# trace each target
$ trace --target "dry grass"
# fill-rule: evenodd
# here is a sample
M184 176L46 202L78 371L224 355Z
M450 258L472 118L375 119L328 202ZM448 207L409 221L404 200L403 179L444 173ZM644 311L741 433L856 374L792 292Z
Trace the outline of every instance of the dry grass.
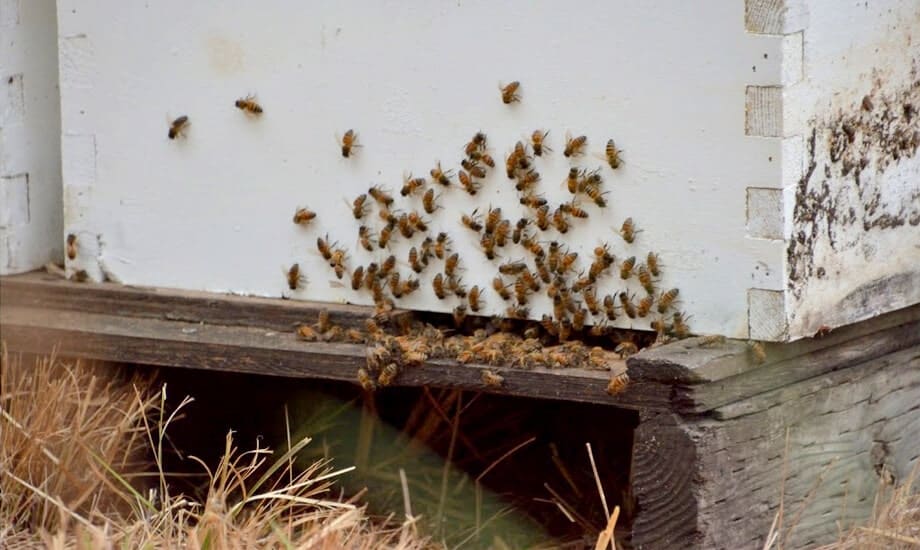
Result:
M273 460L269 449L239 452L228 433L223 457L217 465L200 464L211 482L202 503L171 491L168 474L162 470L164 448L169 446L165 431L179 416L186 401L172 412L164 410L165 386L158 392L149 380L120 378L112 369L43 357L30 366L4 353L0 362L0 548L168 548L191 547L214 549L259 548L391 548L408 550L438 547L419 535L412 521L388 527L370 521L360 505L334 497L329 493L336 478L347 474L349 468L333 472L326 461L316 462L301 471L295 471L293 457L309 443L309 438L292 444L287 453ZM150 469L151 457L156 471L144 478Z

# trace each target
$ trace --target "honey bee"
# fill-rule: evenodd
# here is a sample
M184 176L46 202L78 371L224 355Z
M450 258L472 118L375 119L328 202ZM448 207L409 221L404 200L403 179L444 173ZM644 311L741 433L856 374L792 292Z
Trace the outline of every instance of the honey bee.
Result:
M659 256L653 252L649 252L646 260L646 264L648 268L652 275L656 277L660 276L660 265Z
M625 291L619 292L619 298L624 311L628 317L632 319L636 318L637 314L636 307L633 303L629 295Z
M435 190L432 188L427 190L423 196L423 201L422 201L425 212L429 214L433 214L439 207L436 201L437 198L435 194Z
M671 333L676 337L680 339L687 338L690 334L690 329L682 312L675 312L672 317Z
M523 192L527 191L540 182L541 178L540 173L532 168L518 175L515 187L517 191Z
M318 332L324 333L328 331L332 326L329 313L327 309L321 309L318 313L317 321L316 325Z
M633 342L628 340L619 342L614 351L619 354L621 358L625 358L632 355L638 353L638 346Z
M483 229L483 224L479 221L478 210L479 209L475 209L470 215L463 214L461 218L463 225L477 233Z
M403 237L407 238L411 238L415 233L415 229L414 224L411 223L407 214L402 214L398 219L397 225Z
M586 306L592 315L600 315L600 303L595 290L592 286L583 290L582 293Z
M526 282L523 277L519 277L514 283L515 297L518 303L522 305L526 304L528 300L528 296L530 292L530 288Z
M478 185L465 170L460 170L458 173L458 177L461 184L465 191L472 196L478 192Z
M617 149L613 139L609 139L606 145L605 150L605 155L608 163L612 169L617 169L620 165L622 161L620 155L622 151Z
M753 341L748 341L748 348L753 359L755 363L760 364L765 363L767 356L765 348L761 342Z
M527 319L530 311L529 308L522 306L510 306L504 311L507 318L514 319Z
M628 373L624 372L612 378L607 385L606 392L611 396L615 395L623 391L629 385L629 378Z
M499 272L505 275L517 275L527 270L527 264L523 261L510 261L505 263L504 263L499 266Z
M255 100L255 95L250 95L244 98L238 99L234 102L236 107L248 114L255 115L259 115L263 113L263 109Z
M352 149L362 147L358 143L358 138L357 133L355 133L353 129L348 129L342 137L341 151L342 157L349 158L352 154Z
M474 135L470 142L467 143L464 150L468 156L473 155L477 150L484 151L487 147L487 135L480 131Z
M467 314L466 305L459 305L454 308L452 315L455 325L459 327L463 323L466 318Z
M574 263L578 257L578 252L570 252L562 255L560 259L559 266L557 272L563 275L573 268Z
M589 213L579 207L577 201L573 199L571 202L563 203L560 207L565 213L574 217L584 219L589 217Z
M369 251L373 251L374 247L374 244L369 227L362 224L359 228L359 241L361 245L365 250Z
M621 279L626 280L632 275L633 269L635 265L636 259L634 256L626 259L622 262L620 270L620 275Z
M660 339L664 334L670 331L670 327L663 318L659 318L651 321L650 326L657 334Z
M493 158L487 153L477 151L471 154L470 153L470 158L475 161L480 162L491 168L495 168L495 162Z
M567 134L566 139L566 146L564 150L564 156L568 158L570 157L582 155L587 142L587 137L583 135L574 138Z
M553 214L552 222L557 231L563 234L567 233L569 229L569 224L564 211L562 208L557 208Z
M428 230L428 222L417 212L410 212L407 217L407 221L411 227L418 231L424 232Z
M504 281L499 277L494 277L492 283L493 288L496 292L503 300L507 301L511 299L511 294L508 289L510 285L505 285Z
M396 256L392 254L386 258L382 264L377 275L378 279L383 279L388 278L396 265Z
M500 247L504 247L507 243L507 239L511 232L511 224L510 220L502 220L498 225L495 230L494 235L496 246Z
M553 307L554 319L560 320L566 316L565 302L562 297L561 293L556 293L553 297Z
M516 244L520 243L522 234L531 221L526 218L520 218L516 223L512 235L512 242Z
M538 156L542 156L544 151L550 152L552 150L547 146L545 144L545 140L549 132L538 129L533 132L531 136L532 147L535 155Z
M412 178L411 174L404 177L404 184L400 192L404 197L414 193L425 186L427 182L425 178Z
M76 259L78 247L77 242L77 236L72 233L67 235L66 242L66 254L68 259L72 260Z
M521 196L519 200L520 204L532 209L539 209L547 204L547 200L541 195L537 195L530 193Z
M537 272L539 277L544 283L549 284L551 281L551 273L546 263L542 260L542 256L538 256L534 261Z
M633 221L631 217L628 217L623 223L620 230L620 234L624 240L628 243L633 243L637 232Z
M607 206L607 202L604 196L607 193L602 193L599 186L595 185L584 185L584 191L587 196L592 199L596 206L603 208Z
M420 260L419 254L417 248L413 246L410 249L408 255L408 260L411 267L414 272L420 273L424 270L425 266Z
M658 298L658 304L657 308L659 313L665 313L673 304L679 294L679 290L677 288L673 288L669 290L660 294Z
M173 120L170 124L168 135L169 139L173 140L180 136L184 137L185 135L184 131L190 124L188 116L183 115Z
M373 391L376 389L376 385L372 378L368 372L365 368L362 367L357 370L357 379L361 387L366 391Z
M368 192L373 199L380 205L388 208L394 201L393 197L389 193L385 191L379 186L373 186L369 188Z
M484 253L489 260L493 260L496 256L494 248L495 248L496 242L494 236L488 233L484 232L481 237L480 241L480 245L482 248Z
M387 247L392 237L393 232L397 224L392 223L388 223L381 229L378 241L378 247L382 249Z
M302 340L310 342L314 342L320 339L320 335L311 327L303 324L298 326L295 332L298 338Z
M637 272L637 276L641 284L648 294L650 295L654 294L655 290L653 281L651 273L648 268L644 265L639 265Z
M441 300L446 298L447 294L446 290L444 286L444 279L442 274L438 272L432 280L432 284L436 297Z
M501 92L502 100L504 104L510 104L513 102L520 101L520 97L518 93L520 86L520 81L514 81L501 87Z
M563 318L558 324L557 328L558 332L557 338L563 342L568 340L571 336L572 328L572 324L567 318Z
M556 325L553 319L549 315L544 314L539 322L541 326L548 334L552 336L557 336L558 332Z
M417 279L411 279L411 278L401 282L397 285L397 289L398 290L394 291L394 296L400 298L404 296L408 295L417 290L420 286L420 281Z
M445 275L449 277L454 277L456 273L457 268L459 264L459 253L454 253L448 257L445 261Z
M470 308L473 312L479 312L484 302L482 299L482 292L478 286L473 286L469 291L468 295L468 299Z
M430 170L430 174L433 180L446 187L451 184L450 176L452 172L451 170L445 171L442 170L440 162L438 162L435 168Z
M364 266L358 266L353 272L351 278L351 285L352 289L356 291L360 289L364 280Z
M468 172L471 177L480 178L480 179L485 178L487 174L486 170L482 167L477 165L472 166L468 167Z
M579 190L581 178L580 175L581 173L579 169L575 167L571 167L568 173L565 183L568 190L571 194L575 194Z
M483 383L487 386L494 387L501 387L504 381L504 377L493 372L487 369L483 369L481 372L481 379Z
M549 268L551 272L556 272L558 268L561 252L561 248L560 244L556 241L551 241L549 248Z
M498 208L492 208L491 205L488 209L485 221L485 231L488 233L493 233L501 220L501 216L502 212L500 207Z
M358 220L362 219L366 214L367 211L366 206L367 194L361 194L356 197L352 203L352 212L355 219Z
M317 247L320 253L326 261L332 260L333 255L333 251L334 243L330 243L329 240L328 234L324 237L317 237Z
M401 276L398 271L394 271L390 274L388 282L391 292L395 298L400 298L401 296L400 290Z
M546 255L545 251L538 241L530 234L523 234L521 240L521 244L533 255L537 258L542 258Z
M365 271L364 286L369 290L373 290L374 285L377 279L377 275L379 271L379 265L375 262L370 262Z
M443 260L449 247L449 238L446 232L440 232L437 236L434 247L436 257Z
M449 277L447 280L449 290L456 296L463 299L467 297L468 293L466 287L462 283L462 278Z
M646 317L650 311L652 306L654 302L654 296L648 295L641 299L637 307L637 313L639 317Z
M382 369L378 377L377 381L380 386L389 386L395 380L399 373L398 365L392 361Z
M583 331L587 315L587 310L580 308L575 311L572 317L572 326L575 331Z
M301 272L300 267L298 263L294 263L287 271L287 281L288 287L292 290L296 290L306 281L306 277Z

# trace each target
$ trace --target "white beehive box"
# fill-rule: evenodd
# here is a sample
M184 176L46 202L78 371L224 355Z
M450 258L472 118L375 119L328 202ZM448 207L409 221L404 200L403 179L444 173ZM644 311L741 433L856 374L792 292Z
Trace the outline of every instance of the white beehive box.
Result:
M689 315L694 332L769 340L794 339L920 301L920 122L920 7L915 0L846 4L834 0L683 2L500 3L260 2L189 2L174 0L144 4L58 0L65 233L78 235L79 250L67 269L125 283L367 304L372 297L337 279L316 250L316 237L327 234L349 250L349 268L396 253L404 276L413 275L406 260L408 249L422 240L396 237L389 251L362 251L348 203L375 183L393 190L401 210L421 210L421 200L397 197L405 174L426 175L437 161L456 171L466 142L481 129L498 164L472 198L455 185L442 193L442 209L430 217L431 234L447 231L462 259L464 283L486 287L484 314L501 314L507 305L490 288L499 261L526 257L517 245L498 250L502 260L485 260L475 235L460 225L460 214L499 205L513 222L526 213L502 167L505 155L536 128L547 128L553 153L536 160L541 192L554 205L571 198L563 184L570 166L600 168L610 206L602 209L583 201L590 216L561 236L554 230L539 234L580 252L579 264L586 269L594 247L607 241L618 260L655 251L664 267L659 289L680 288L678 307ZM437 300L429 282L442 265L436 261L422 276L421 290L398 302L401 307L450 312L459 300ZM566 132L588 136L588 154L572 162L561 154ZM625 283L614 271L598 282L600 292L644 292L634 277ZM310 278L304 289L290 293L281 270L297 261ZM335 139L353 127L363 145L352 158L342 158ZM605 166L602 149L610 137L624 150L625 163L617 171ZM250 118L234 107L235 99L255 93L264 115ZM503 105L498 87L512 80L521 81L521 102ZM186 138L167 139L168 118L190 116ZM290 223L297 206L307 206L319 215L308 229ZM615 231L630 216L643 232L629 245ZM532 298L530 315L537 318L553 308L544 295ZM621 313L614 325L646 329L654 316L632 320Z

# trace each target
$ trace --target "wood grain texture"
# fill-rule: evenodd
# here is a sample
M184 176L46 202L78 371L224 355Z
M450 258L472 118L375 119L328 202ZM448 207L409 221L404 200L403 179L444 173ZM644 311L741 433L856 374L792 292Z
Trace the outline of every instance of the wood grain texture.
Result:
M309 343L298 340L292 333L259 328L230 326L83 312L4 306L0 312L0 334L11 350L46 354L56 345L60 353L71 356L164 366L194 368L300 378L317 378L356 382L356 370L366 363L365 345L337 343ZM612 397L605 392L611 374L602 371L579 369L536 369L528 370L476 365L462 365L448 360L435 360L416 368L407 369L398 376L394 385L417 386L428 385L552 399L610 404L632 409L667 409L670 389L657 382L638 382ZM481 378L484 367L505 377L501 387L486 386Z

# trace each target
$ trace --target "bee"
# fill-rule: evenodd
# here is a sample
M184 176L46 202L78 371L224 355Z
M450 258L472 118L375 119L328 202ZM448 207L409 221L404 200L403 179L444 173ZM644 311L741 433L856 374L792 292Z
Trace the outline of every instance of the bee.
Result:
M533 132L531 136L531 140L533 151L536 156L542 156L544 151L550 152L552 150L547 146L545 144L545 140L549 132L538 129Z
M521 205L534 209L538 209L543 206L547 204L547 200L541 195L537 195L529 193L520 197L519 201Z
M445 264L444 268L446 276L450 277L454 277L456 273L457 268L459 264L459 253L454 253L445 259Z
M583 331L587 315L587 310L580 308L575 311L572 317L572 326L575 331Z
M379 265L375 262L370 262L365 271L364 286L369 290L373 290L374 285L377 279L377 275L379 271Z
M504 311L507 318L514 319L527 319L530 311L529 308L522 306L510 306Z
M522 174L518 174L518 180L515 186L516 190L520 192L528 191L529 189L540 182L541 178L540 173L531 168Z
M470 308L473 312L479 312L484 302L482 299L482 292L478 286L473 286L469 291L468 295L468 299Z
M658 298L658 302L657 309L659 313L665 313L673 304L679 295L679 291L676 287L660 294Z
M389 193L385 191L379 186L373 186L369 188L368 192L373 199L381 206L388 208L394 201L393 197Z
M348 129L342 137L341 152L342 156L346 158L350 157L352 153L352 149L362 147L358 143L358 138L357 133L352 129Z
M604 296L603 303L604 311L607 319L610 321L614 321L616 318L616 314L615 312L616 308L615 301L613 296L608 294Z
M549 205L543 205L535 210L535 225L542 231L548 230L551 224L551 218L549 212Z
M690 329L686 322L687 320L681 312L675 312L672 317L671 333L676 337L680 339L688 337L690 334Z
M639 317L646 317L650 311L652 306L654 302L654 296L648 295L641 299L637 307L637 313Z
M477 233L483 229L483 225L479 220L478 209L474 209L474 211L469 215L463 214L461 218L461 223L468 228Z
M575 292L581 292L596 282L596 277L588 276L586 277L582 277L578 279L573 284L571 289Z
M519 277L514 284L515 297L518 303L522 305L526 304L528 300L528 296L530 292L530 288L529 286L523 277Z
M462 325L467 315L467 311L466 306L461 304L455 307L452 313L454 322L456 326Z
M503 104L510 104L517 101L520 101L520 96L518 93L520 86L520 81L514 81L501 87L501 93Z
M575 194L579 191L581 180L581 173L579 169L575 167L571 167L568 173L565 183L568 190L571 194Z
M376 385L374 381L366 369L362 367L357 370L357 379L361 387L366 391L373 391L376 389Z
M537 258L542 258L546 255L545 251L538 241L531 235L527 234L523 234L521 240L521 244L533 255Z
M541 326L546 332L552 336L557 336L558 332L556 325L552 317L544 314L539 322Z
M563 342L568 340L570 338L572 330L572 324L567 318L563 318L558 324L558 339Z
M600 311L600 303L597 296L596 291L593 287L583 289L582 296L589 312L593 315L599 315Z
M605 150L605 155L608 163L612 169L617 169L620 165L622 161L620 155L623 151L616 149L615 143L613 139L609 139L606 145Z
M633 342L628 340L619 342L614 351L619 354L621 358L625 358L629 356L633 355L638 352L638 346Z
M625 291L619 292L619 298L624 311L628 317L632 319L636 318L637 314L636 308L631 299L629 295Z
M553 297L553 311L555 319L560 320L566 316L565 302L561 294L562 293L556 293Z
M565 213L574 217L584 219L589 217L589 213L579 207L577 201L573 200L571 201L560 205L560 209L562 209Z
M384 222L391 225L395 226L398 222L398 217L394 214L385 206L380 206L378 214L379 218Z
M639 265L637 272L637 276L641 284L648 294L650 295L654 294L655 289L651 273L648 268L644 265Z
M432 280L432 284L436 297L441 300L446 298L447 294L446 290L444 286L444 279L442 274L438 272Z
M447 280L449 289L454 295L460 298L465 299L468 294L466 287L462 283L462 278L457 278L451 277Z
M492 283L493 288L503 300L507 301L511 299L511 294L508 288L511 285L505 285L503 280L499 277L494 277Z
M495 162L493 158L487 153L477 151L477 152L470 154L470 158L475 161L480 162L491 168L495 168Z
M557 273L564 275L567 272L573 268L574 263L578 257L578 252L569 252L571 253L566 253L561 256Z
M761 342L753 341L749 341L747 345L751 355L755 363L760 364L764 363L766 361L767 357L766 351L764 346Z
M494 259L496 256L494 248L495 248L496 242L494 236L488 233L484 232L480 240L480 244L487 258L490 260Z
M554 211L552 221L553 225L559 233L565 234L569 229L569 225L564 209L560 207Z
M509 180L515 178L518 162L520 157L516 147L515 150L506 157L506 174ZM522 144L519 141L518 144Z
M356 291L360 289L364 280L364 266L358 266L353 272L351 278L351 286L354 291Z
M523 261L510 261L505 263L504 263L499 266L499 272L505 275L517 275L527 270L527 264Z
M173 140L180 136L185 136L184 130L190 125L189 117L184 115L173 120L170 124L168 135L169 139Z
M501 387L504 381L504 377L495 373L487 369L481 370L481 379L483 383L487 386L494 387Z
M626 259L622 262L620 270L620 275L621 279L626 280L632 275L632 272L636 262L636 258L634 256Z
M493 233L501 220L501 216L502 212L500 207L498 208L492 208L491 205L488 209L485 221L485 231L488 233Z
M316 326L317 330L322 333L329 331L332 326L329 313L327 309L321 309L318 313L317 321Z
M511 224L510 220L502 220L498 225L494 233L495 242L498 247L504 247L507 243L507 239L511 232Z
M417 290L420 286L420 281L417 279L411 279L411 278L401 282L397 287L397 291L394 291L394 296L398 297L402 297L408 295Z
M646 264L648 268L652 275L656 277L660 276L660 263L659 256L653 252L649 252L646 260Z
M449 238L446 232L440 232L437 236L434 247L436 257L443 260L449 247Z
M451 170L446 171L446 172L442 170L440 162L438 162L435 168L430 170L430 174L433 180L446 187L451 184L450 176L452 172Z
M425 186L427 182L425 178L412 178L411 174L404 177L404 184L401 189L400 194L405 197L414 193Z
M410 249L408 255L408 260L411 267L414 272L420 273L424 270L425 266L420 260L419 254L417 248L413 246Z
M428 221L422 218L418 212L411 212L408 214L407 221L411 227L418 231L424 232L428 230Z
M472 196L478 192L478 185L470 176L466 171L460 170L458 173L458 177L461 184L465 191Z
M465 153L469 156L473 155L477 150L484 151L487 147L487 135L480 131L474 135L470 142L467 143L464 149Z
M512 235L512 242L515 244L519 244L521 241L522 234L531 221L526 218L520 218L516 223Z
M618 394L626 388L630 381L628 373L624 372L612 378L607 385L606 392L612 396ZM620 353L621 357L625 357L623 353Z
M650 326L657 334L658 338L660 338L666 333L670 331L670 327L663 318L659 318L651 321Z
M551 281L551 273L547 266L546 262L542 261L542 256L538 256L534 261L537 272L539 277L544 283L549 284Z
M234 102L236 107L248 114L255 115L259 115L263 113L263 109L255 100L255 95L250 95L244 98L238 99Z
M325 237L317 237L317 247L320 253L326 261L330 261L333 256L333 248L336 244L328 242L330 241L327 233Z
M361 194L355 198L352 203L352 212L355 219L358 220L362 219L366 214L367 210L366 206L367 194Z
M398 366L394 361L386 365L381 371L378 377L377 381L380 386L389 386L397 378L399 371Z
M551 272L556 272L558 268L561 252L561 248L560 244L556 241L551 241L549 248L549 268Z
M306 277L303 274L298 263L294 263L287 271L287 282L288 286L292 291L297 289L306 281Z
M396 266L396 256L392 254L386 258L381 266L376 276L380 279L384 279L388 277Z
M583 135L574 138L567 134L566 139L566 146L564 150L564 156L568 158L581 155L587 143L587 137Z
M609 335L609 328L605 321L601 322L603 323L598 323L592 326L589 330L590 336L597 338L603 337Z
M480 178L480 179L485 178L487 174L486 170L482 167L477 165L472 165L467 168L468 172L471 177Z
M599 186L595 185L585 185L583 189L585 193L599 208L603 208L607 206L607 202L604 196L607 193L602 193Z
M398 271L394 271L390 274L388 282L391 292L395 298L399 298L402 296L400 292L401 275Z
M298 338L302 340L310 342L314 342L320 339L320 335L311 327L303 324L298 326L295 332Z
M365 250L369 251L373 251L375 242L374 244L371 234L371 231L369 227L362 224L359 228L359 241L361 245Z
M397 225L403 237L407 238L411 238L415 233L415 229L414 224L411 223L407 214L402 214L398 219Z
M393 232L397 224L392 223L388 223L381 229L377 245L380 249L387 248L388 244L392 237Z
M637 232L635 225L631 217L628 217L623 223L620 230L620 234L624 240L628 243L633 243Z
M66 254L68 259L72 260L76 259L78 247L77 242L77 236L72 233L67 235L66 242Z

